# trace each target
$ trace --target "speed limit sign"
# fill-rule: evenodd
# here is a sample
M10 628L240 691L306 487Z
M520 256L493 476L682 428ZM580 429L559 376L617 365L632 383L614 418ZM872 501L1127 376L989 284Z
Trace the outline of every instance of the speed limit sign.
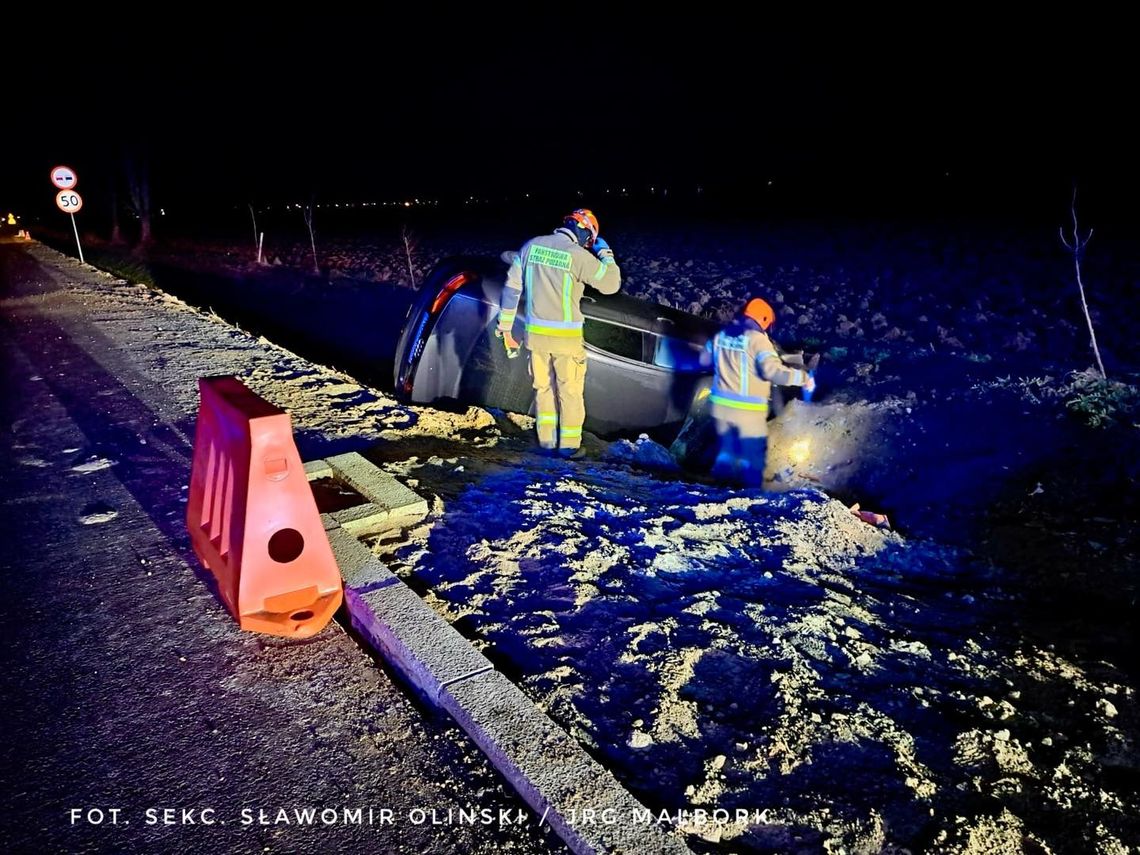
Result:
M83 203L82 197L75 190L60 190L56 197L56 203L58 208L63 212L73 214L81 210Z

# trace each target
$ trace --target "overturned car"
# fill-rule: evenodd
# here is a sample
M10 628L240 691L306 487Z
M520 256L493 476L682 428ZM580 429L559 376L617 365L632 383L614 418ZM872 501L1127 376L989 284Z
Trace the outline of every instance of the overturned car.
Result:
M588 363L585 391L588 430L598 434L679 429L694 402L706 394L712 379L712 366L705 345L719 328L713 321L621 294L603 295L587 290L581 306L585 320L583 332ZM396 351L395 393L408 402L429 404L448 400L531 414L534 396L526 359L508 360L501 342L494 335L508 264L501 257L452 258L438 265L426 279L409 311Z

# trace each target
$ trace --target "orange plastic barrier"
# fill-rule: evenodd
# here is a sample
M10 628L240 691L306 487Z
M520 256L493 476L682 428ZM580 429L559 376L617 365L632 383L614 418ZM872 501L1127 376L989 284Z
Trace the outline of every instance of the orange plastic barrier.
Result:
M289 414L254 394L235 377L199 378L200 404L194 446L187 523L195 553L217 579L222 598L243 629L298 638L312 636L324 628L342 601L341 576L326 535L294 441Z

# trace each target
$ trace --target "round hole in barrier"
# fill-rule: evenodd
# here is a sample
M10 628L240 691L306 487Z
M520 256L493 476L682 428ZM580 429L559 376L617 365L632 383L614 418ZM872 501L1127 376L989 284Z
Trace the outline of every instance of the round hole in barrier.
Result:
M306 610L296 612L291 615L291 619L297 621L302 621L311 619L314 615L314 611Z
M268 551L271 558L278 563L287 563L296 559L302 552L304 548L304 538L296 529L286 528L280 530L273 534L268 543Z

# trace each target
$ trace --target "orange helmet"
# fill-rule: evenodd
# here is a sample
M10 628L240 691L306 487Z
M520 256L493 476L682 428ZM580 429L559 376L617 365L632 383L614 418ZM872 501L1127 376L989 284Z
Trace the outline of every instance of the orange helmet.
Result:
M566 216L565 221L566 225L582 229L590 233L590 243L597 239L599 232L599 225L597 217L591 210L582 208L583 209L576 209Z
M747 317L755 321L765 331L775 322L775 313L771 305L763 299L757 298L753 298L744 307L743 314Z

